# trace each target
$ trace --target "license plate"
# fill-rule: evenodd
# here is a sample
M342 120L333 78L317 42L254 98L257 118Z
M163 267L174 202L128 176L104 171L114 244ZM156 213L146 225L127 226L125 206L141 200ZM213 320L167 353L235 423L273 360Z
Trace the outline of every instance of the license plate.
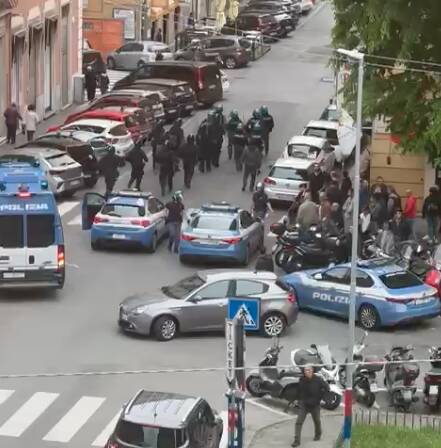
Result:
M438 395L438 386L431 385L429 388L429 395Z
M206 239L208 240L199 240L200 245L201 244L216 245L222 244L221 243L221 242L214 240Z
M25 277L25 273L18 273L10 272L7 272L3 273L3 278L8 279L19 278L23 278Z
M122 234L112 234L112 238L114 239L125 240L127 238L126 235Z
M415 301L416 305L420 305L429 303L433 299L429 298L425 298L421 299L418 299Z
M378 392L378 385L376 383L372 383L370 386L370 389L372 393L374 393Z

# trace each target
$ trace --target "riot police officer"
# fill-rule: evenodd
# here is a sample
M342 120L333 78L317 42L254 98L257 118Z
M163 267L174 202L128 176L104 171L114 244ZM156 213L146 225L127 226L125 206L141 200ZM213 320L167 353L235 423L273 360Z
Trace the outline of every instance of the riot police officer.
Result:
M228 120L226 124L226 128L228 141L228 154L229 160L231 160L233 155L233 145L234 135L236 131L238 125L242 123L240 119L237 111L235 110L234 110L230 112Z
M99 167L103 175L105 183L106 188L105 197L109 197L112 192L119 175L118 167L121 165L121 158L117 156L115 152L115 147L111 146L107 154L101 159L99 163Z
M261 118L260 109L256 109L252 111L252 116L247 122L245 128L249 135L250 133L251 135L251 131L256 123L259 123L261 126Z
M212 154L212 163L214 167L219 167L219 163L220 155L223 143L223 137L225 133L225 118L223 112L223 107L221 105L214 107L214 128L213 126L214 132L214 140L215 138L214 146L214 150Z
M199 164L199 169L203 174L205 171L210 172L212 163L216 149L217 140L215 119L215 115L214 111L209 111L206 119L200 124L196 137L196 142L198 150Z
M156 170L156 158L157 150L158 146L164 143L165 136L164 123L163 119L158 121L153 128L149 137L152 149L153 169Z
M149 161L145 153L141 147L141 142L137 142L134 147L129 153L125 159L131 164L131 175L130 179L128 183L128 188L130 189L134 181L135 183L135 187L139 192L144 172L144 165Z
M261 123L263 131L263 142L265 153L265 155L268 155L269 149L269 137L274 127L274 121L273 116L269 114L268 109L265 105L260 108L261 122Z
M232 137L232 141L234 152L234 158L237 172L242 170L242 155L246 145L247 145L247 138L243 124L239 122Z

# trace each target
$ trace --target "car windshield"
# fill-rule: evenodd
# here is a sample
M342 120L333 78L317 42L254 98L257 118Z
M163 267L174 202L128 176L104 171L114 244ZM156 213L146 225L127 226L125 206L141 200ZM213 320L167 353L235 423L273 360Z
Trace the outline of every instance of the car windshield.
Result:
M244 38L240 39L239 38L239 43L241 47L246 49L251 47L251 43L250 40L246 39L242 39Z
M142 207L122 204L105 204L101 211L101 214L110 216L128 218L132 218L144 216L144 210Z
M177 299L183 299L196 289L202 286L205 282L198 274L194 274L194 275L183 279L171 286L162 287L162 291L168 296Z
M380 279L383 283L388 289L398 289L414 287L419 286L424 283L416 277L416 276L409 272L405 271L400 272L396 272L380 276Z
M276 166L271 169L269 176L275 178L288 180L305 181L308 179L307 171L305 170L298 169L286 167L278 167Z
M196 229L219 230L227 230L232 231L237 230L237 220L235 216L221 215L199 215L192 220L191 227Z
M177 442L176 437L176 429L153 427L127 421L121 420L116 429L116 435L117 439L125 444L136 447L149 448L175 447Z
M317 156L319 152L318 148L312 147L313 146L294 144L289 144L288 147L288 152L289 156L296 158L311 159L315 159Z
M90 132L96 134L100 134L104 132L105 128L101 126L92 125L84 124L74 124L63 129L66 130L80 130Z
M47 159L48 163L53 167L58 167L70 165L75 163L75 161L65 154L58 154L53 156L47 157Z

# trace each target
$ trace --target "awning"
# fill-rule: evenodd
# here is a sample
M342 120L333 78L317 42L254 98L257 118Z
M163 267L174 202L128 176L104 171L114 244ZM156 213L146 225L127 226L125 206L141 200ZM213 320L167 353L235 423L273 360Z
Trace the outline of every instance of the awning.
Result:
M13 15L11 18L11 34L14 36L19 37L23 37L25 33L25 22L23 16L17 15Z
M42 26L42 19L40 11L40 8L37 6L35 6L29 10L27 22L29 28L41 28Z
M56 6L55 0L46 0L44 7L44 15L45 19L52 20L56 19L58 16L58 10Z

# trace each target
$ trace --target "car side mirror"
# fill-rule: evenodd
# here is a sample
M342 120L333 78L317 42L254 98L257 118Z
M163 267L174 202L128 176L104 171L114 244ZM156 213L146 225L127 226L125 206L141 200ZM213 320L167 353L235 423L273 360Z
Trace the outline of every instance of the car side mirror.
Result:
M189 300L193 303L199 303L202 299L202 297L198 295L196 295Z
M323 278L322 274L321 273L317 273L314 275L314 279L318 280L322 280Z

